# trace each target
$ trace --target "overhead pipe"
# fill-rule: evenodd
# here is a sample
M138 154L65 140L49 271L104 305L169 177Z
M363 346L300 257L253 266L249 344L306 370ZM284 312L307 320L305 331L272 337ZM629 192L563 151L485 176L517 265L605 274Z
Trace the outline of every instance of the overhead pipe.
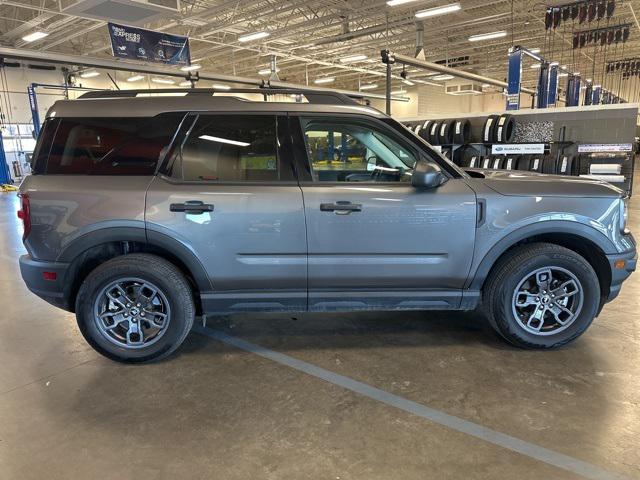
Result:
M435 63L383 50L381 53L383 62L388 64L399 63L429 70L480 83L488 84L504 88L508 86L507 82L502 81L465 71L449 67ZM535 96L535 90L527 88L522 88L521 91Z
M426 59L424 47L424 24L421 22L416 22L416 45L415 58L425 61Z

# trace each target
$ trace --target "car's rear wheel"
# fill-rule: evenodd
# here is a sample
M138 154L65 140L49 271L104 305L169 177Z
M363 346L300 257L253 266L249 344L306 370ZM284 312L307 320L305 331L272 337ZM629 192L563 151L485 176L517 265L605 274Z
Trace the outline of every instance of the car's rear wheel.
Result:
M192 290L182 273L171 263L157 256L146 254L131 254L109 260L92 271L82 284L77 296L76 314L79 327L86 340L100 353L113 360L132 363L138 363L161 359L169 355L181 345L193 325L195 311Z
M557 245L545 243L533 243L518 247L508 253L493 270L487 281L483 294L483 302L489 321L495 330L509 342L519 347L544 349L562 346L577 338L587 329L597 314L600 300L600 287L598 277L592 266L581 256L571 250Z

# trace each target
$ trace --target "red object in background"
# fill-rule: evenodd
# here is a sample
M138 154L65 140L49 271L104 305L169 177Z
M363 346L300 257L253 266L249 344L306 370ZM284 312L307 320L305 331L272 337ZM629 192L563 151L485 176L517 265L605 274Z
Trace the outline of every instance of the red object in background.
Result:
M18 218L22 219L24 229L23 240L27 238L31 231L31 224L30 205L29 198L27 194L18 194L21 201L21 209L17 213Z

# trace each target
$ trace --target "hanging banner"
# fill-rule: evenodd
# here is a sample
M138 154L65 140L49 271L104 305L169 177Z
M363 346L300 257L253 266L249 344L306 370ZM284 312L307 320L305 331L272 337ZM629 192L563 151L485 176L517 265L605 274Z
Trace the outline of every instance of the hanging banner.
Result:
M187 37L162 33L133 27L109 23L108 27L111 41L113 55L117 57L145 61L181 66L190 65L190 57L189 42Z
M508 62L508 74L507 99L506 110L518 110L520 106L521 83L522 73L522 52L519 48L509 53Z
M549 96L549 71L550 65L545 60L541 64L539 71L539 75L537 91L537 108L547 108L548 104Z

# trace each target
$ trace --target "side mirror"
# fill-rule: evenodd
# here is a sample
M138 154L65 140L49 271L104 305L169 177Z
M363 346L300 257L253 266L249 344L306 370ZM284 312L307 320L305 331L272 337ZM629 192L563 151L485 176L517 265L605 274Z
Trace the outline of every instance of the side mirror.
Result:
M413 187L420 188L435 188L443 184L448 181L448 177L444 174L439 166L435 163L424 161L417 162L413 172L411 182Z

